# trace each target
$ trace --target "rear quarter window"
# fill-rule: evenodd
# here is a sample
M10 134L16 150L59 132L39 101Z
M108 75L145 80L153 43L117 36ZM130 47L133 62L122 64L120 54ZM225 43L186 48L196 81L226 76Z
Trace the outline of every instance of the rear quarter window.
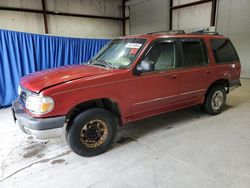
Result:
M211 44L215 59L216 63L216 64L229 63L236 61L239 61L239 58L235 49L230 40L226 39L211 39Z

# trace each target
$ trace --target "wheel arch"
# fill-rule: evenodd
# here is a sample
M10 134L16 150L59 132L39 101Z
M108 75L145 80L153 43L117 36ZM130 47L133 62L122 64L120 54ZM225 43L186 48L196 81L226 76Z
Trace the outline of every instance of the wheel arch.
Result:
M212 84L211 83L207 90L205 95L204 100L206 99L208 94L212 87L214 87L216 85L221 85L225 87L226 89L226 93L229 93L229 80L227 79L217 79L219 80L215 80Z
M93 99L86 101L80 103L75 106L68 112L66 116L67 128L68 128L71 121L80 113L91 108L103 108L107 110L113 114L118 120L118 123L121 127L122 123L122 114L121 109L119 105L115 100L108 98L100 98L96 99Z

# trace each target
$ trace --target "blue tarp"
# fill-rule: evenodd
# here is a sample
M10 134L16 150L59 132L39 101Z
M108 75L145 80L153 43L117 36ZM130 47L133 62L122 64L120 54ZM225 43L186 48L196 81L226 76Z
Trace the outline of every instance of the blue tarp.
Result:
M10 105L13 100L17 97L17 88L21 77L32 72L59 66L77 64L86 62L99 51L99 49L105 45L110 39L93 39L75 38L52 36L42 35L11 31L4 30L0 30L0 108Z

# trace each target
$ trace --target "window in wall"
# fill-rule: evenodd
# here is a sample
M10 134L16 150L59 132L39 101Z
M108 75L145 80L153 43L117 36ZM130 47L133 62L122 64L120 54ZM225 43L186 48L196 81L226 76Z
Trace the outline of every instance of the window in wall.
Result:
M230 41L231 40L225 39L211 39L211 43L215 59L216 63L226 63L235 61L239 61L239 59L237 53L235 49Z

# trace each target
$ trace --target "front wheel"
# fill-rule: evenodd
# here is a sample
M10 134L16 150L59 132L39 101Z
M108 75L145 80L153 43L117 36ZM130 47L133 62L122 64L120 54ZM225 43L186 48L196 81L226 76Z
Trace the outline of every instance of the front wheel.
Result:
M66 138L69 146L76 154L87 157L94 156L98 155L105 152L109 147L112 143L116 135L117 129L117 123L114 116L108 111L104 109L98 108L94 108L85 111L76 116L69 127L67 134L66 133L67 138Z
M220 85L216 85L212 87L208 92L203 105L203 109L209 114L214 115L216 115L222 112L224 106L226 101L226 92L224 86Z

